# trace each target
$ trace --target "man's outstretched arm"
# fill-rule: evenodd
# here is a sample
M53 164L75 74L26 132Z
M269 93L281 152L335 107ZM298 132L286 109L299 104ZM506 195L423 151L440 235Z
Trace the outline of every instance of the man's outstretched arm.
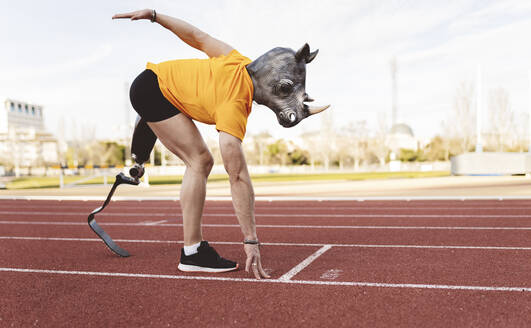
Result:
M210 57L216 57L222 55L226 55L234 49L231 46L213 37L190 24L180 19L156 12L155 21L171 31L187 44L205 53ZM152 19L154 15L153 9L145 9L128 13L116 14L111 18L113 19L130 18L131 20Z

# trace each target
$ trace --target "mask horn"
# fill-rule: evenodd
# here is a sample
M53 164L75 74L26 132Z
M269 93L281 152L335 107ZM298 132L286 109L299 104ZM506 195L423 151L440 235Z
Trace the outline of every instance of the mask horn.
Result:
M325 105L323 106L308 106L308 109L309 115L313 115L321 112L325 110L331 106L329 105Z
M319 51L318 49L310 53L306 59L306 63L310 63L317 55Z

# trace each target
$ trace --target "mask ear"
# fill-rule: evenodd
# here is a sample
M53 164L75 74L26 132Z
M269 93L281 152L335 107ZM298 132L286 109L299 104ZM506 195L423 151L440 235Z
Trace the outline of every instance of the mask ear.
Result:
M308 62L308 57L310 54L310 48L308 44L306 43L297 51L295 56L297 61L303 61Z

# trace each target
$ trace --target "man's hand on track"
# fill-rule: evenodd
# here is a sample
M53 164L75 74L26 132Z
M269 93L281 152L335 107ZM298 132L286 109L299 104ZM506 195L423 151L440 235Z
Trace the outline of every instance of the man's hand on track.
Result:
M262 277L267 278L271 278L264 270L261 263L260 253L259 249L259 245L249 244L245 244L244 249L247 256L246 265L245 269L247 273L251 269L257 279L261 279Z

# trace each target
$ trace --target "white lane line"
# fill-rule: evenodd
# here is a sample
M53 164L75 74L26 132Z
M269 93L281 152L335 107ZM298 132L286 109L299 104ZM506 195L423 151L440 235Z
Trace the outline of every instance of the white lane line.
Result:
M507 214L500 215L494 214L333 214L324 213L320 214L255 214L256 217L291 217L289 218L303 217L332 218L531 218L530 214L519 215ZM205 214L202 216L213 217L235 217L235 214L220 214L212 213L210 214ZM113 215L119 215L118 213Z
M522 196L514 195L510 196L502 195L492 196L384 196L362 197L316 197L284 196L255 196L256 201L347 201L386 201L390 200L405 201L428 200L444 200L457 201L480 200L496 200L500 201L509 200L530 200L531 196ZM84 201L95 200L102 201L107 198L104 196L14 196L0 195L0 200L53 200L62 201L69 200ZM162 196L142 197L115 196L111 201L180 201L179 197L166 197ZM232 201L231 196L207 196L206 201Z
M404 248L427 249L461 249L484 250L522 250L526 251L531 250L531 247L503 246L474 246L452 245L420 245L368 244L336 244L304 243L265 242L261 242L261 245L268 246L290 246L313 247L320 247L328 245L335 247L369 248ZM101 242L101 239L97 238L76 238L54 237L37 237L15 236L0 236L0 240L23 240L46 241L70 241L93 242ZM124 239L114 239L115 242L128 243L153 243L176 244L183 244L183 241L165 240L146 240ZM229 245L241 245L241 242L213 241L209 241L210 244Z
M330 245L324 245L318 250L289 271L277 279L280 281L287 281L289 280L309 265L320 256L328 250L332 248L332 246Z
M307 285L351 286L356 287L402 288L421 289L463 290L474 291L492 291L515 292L531 292L531 288L527 287L482 286L443 285L425 284L411 284L389 283L363 282L316 281L306 280L291 280L269 279L263 279L259 280L247 278L238 278L220 277L198 276L165 275L159 274L137 274L131 273L109 272L75 271L30 269L18 268L0 267L0 272L35 273L65 275L80 275L93 276L116 277L161 279L184 280L220 281L239 282L262 283L296 284Z
M269 217L304 218L308 217L325 218L413 218L531 218L531 214L449 214L330 214L326 213L320 214L266 214L256 213L255 217ZM44 216L87 216L88 212L51 212L13 211L0 211L0 215L21 215ZM172 213L124 213L108 212L97 215L100 217L114 216L123 217L169 217L180 216L180 214ZM217 213L204 213L203 216L208 217L227 217L234 218L236 217L234 213L219 214Z
M261 245L268 246L279 246L322 247L328 245L335 247L368 248L403 248L426 249L461 249L484 250L522 250L527 251L531 250L531 247L503 246L474 246L452 245L401 245L387 244L338 244L302 243L267 242L261 242ZM101 239L97 238L76 238L54 237L37 237L15 236L0 236L0 240L22 240L45 241L70 241L93 242L101 242ZM183 241L167 240L146 240L124 239L114 239L115 242L126 243L151 243L174 244L183 244ZM241 245L241 242L213 241L209 241L210 244L229 245Z
M23 215L46 216L88 216L89 212L45 212L41 211L37 212L27 211L0 211L0 215L4 214L5 215ZM177 216L177 213L122 213L109 212L105 213L97 214L97 217L113 216L128 217L158 217Z
M520 206L516 207L509 204L493 207L480 204L474 207L468 206L459 206L451 208L440 206L418 206L414 204L410 204L406 206L381 206L381 204L374 204L374 206L349 206L339 207L335 206L319 207L306 207L304 204L298 207L294 206L271 206L255 204L255 210L260 211L272 210L275 211L287 210L298 211L302 210L319 211L387 211L391 210L406 211L435 210L453 211L468 210L497 210L501 211L512 210L530 210L531 206ZM147 205L141 206L131 206L125 204L118 209L125 210L156 210L160 211L164 210L181 211L181 206L151 206ZM25 210L34 209L40 212L43 209L58 209L62 210L69 209L75 209L79 210L81 206L69 206L62 203L57 205L23 205ZM227 211L234 214L232 203L227 206L212 206L206 205L204 210L208 211L212 210ZM6 205L0 203L0 209L7 210L14 208L12 204ZM93 206L83 205L87 207L87 211L91 211ZM113 210L117 210L116 206Z
M531 230L531 227L496 227L452 226L329 226L303 225L256 225L256 227L265 228L283 228L306 229L384 229L415 230ZM221 227L225 225L217 225L213 224L209 225L204 223L203 226ZM240 225L234 225L238 227Z
M150 221L140 222L146 225L158 225L162 223L166 223L169 221L167 220L162 220L158 221Z
M256 225L257 228L302 229L364 229L417 230L527 230L531 230L531 227L496 227L474 226L360 226L317 225ZM88 223L80 222L28 221L0 221L0 224L12 225L85 225ZM155 225L146 223L132 223L110 222L98 223L103 226L145 226L168 227L182 227L184 224L159 224ZM240 224L202 224L202 227L231 228L240 228Z

